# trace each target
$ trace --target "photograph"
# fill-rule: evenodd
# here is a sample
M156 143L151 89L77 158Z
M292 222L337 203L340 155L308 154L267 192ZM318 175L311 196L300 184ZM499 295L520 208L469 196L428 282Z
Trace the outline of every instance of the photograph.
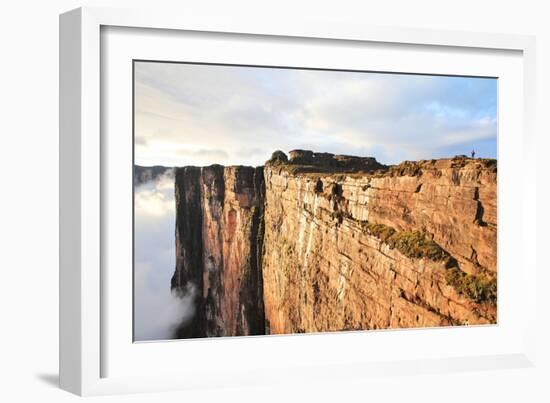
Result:
M133 342L215 337L279 335L490 325L497 325L497 199L498 79L494 77L455 76L292 67L216 64L133 59Z

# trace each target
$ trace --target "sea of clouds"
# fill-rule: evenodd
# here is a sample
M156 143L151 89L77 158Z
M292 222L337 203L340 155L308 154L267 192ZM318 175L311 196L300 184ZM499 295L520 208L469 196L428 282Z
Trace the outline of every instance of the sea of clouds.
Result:
M134 249L135 253L134 270L134 341L166 340L174 338L174 329L180 324L191 319L194 313L192 301L194 293L192 289L183 297L178 296L170 291L170 281L175 268L175 215L174 182L173 170L170 170L157 179L135 187Z

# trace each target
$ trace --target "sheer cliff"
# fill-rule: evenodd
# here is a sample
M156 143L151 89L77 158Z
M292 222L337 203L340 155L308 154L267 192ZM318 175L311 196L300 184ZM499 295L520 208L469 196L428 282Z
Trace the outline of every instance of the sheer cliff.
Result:
M270 334L496 323L496 210L497 178L496 161L462 157L403 163L389 168L372 159L296 150L289 153L276 152L263 168L210 166L203 168L185 167L176 170L176 227L177 261L172 286L180 292L196 292L196 312L193 322L180 327L178 337L192 337L255 334Z
M266 193L263 275L264 279L264 302L269 333L285 333L361 329L369 329L490 323L496 320L494 273L496 269L496 167L494 162L458 158L454 160L438 160L409 163L372 173L348 174L319 173L310 167L290 164L268 164L265 169Z
M176 222L176 270L172 279L172 289L183 295L192 295L195 303L195 314L191 323L182 323L177 332L177 337L201 337L264 334L264 312L262 292L261 255L263 237L261 236L264 186L262 168L240 167L225 167L214 165L202 168L192 167L177 168L175 174Z

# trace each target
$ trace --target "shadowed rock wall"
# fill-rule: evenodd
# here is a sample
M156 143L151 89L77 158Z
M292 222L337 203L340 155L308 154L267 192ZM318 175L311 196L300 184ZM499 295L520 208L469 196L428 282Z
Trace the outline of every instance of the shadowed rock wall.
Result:
M263 237L258 235L261 230L262 220L264 185L262 168L242 167L225 167L215 165L203 168L187 167L176 169L175 193L176 197L176 270L172 280L172 289L181 294L194 293L195 313L192 323L182 324L177 333L177 337L196 337L264 334L264 313L262 292L261 255Z

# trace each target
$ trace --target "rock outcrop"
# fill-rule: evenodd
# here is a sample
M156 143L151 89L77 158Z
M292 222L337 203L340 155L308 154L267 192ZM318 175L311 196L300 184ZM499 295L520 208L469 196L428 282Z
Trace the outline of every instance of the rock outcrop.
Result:
M177 337L198 337L264 334L264 313L262 292L261 253L263 243L262 224L264 183L262 168L240 167L225 167L214 165L202 168L192 167L177 168L175 175L176 217L176 270L172 279L172 289L184 296L192 292L195 303L195 314L191 323L182 324L177 333Z
M181 294L194 293L196 313L191 323L181 324L177 337L192 337L313 332L496 323L496 195L497 173L495 160L470 159L465 157L404 163L388 168L374 159L295 150L287 155L277 150L264 167L188 167L176 169L175 181L176 203L176 269L171 287Z

